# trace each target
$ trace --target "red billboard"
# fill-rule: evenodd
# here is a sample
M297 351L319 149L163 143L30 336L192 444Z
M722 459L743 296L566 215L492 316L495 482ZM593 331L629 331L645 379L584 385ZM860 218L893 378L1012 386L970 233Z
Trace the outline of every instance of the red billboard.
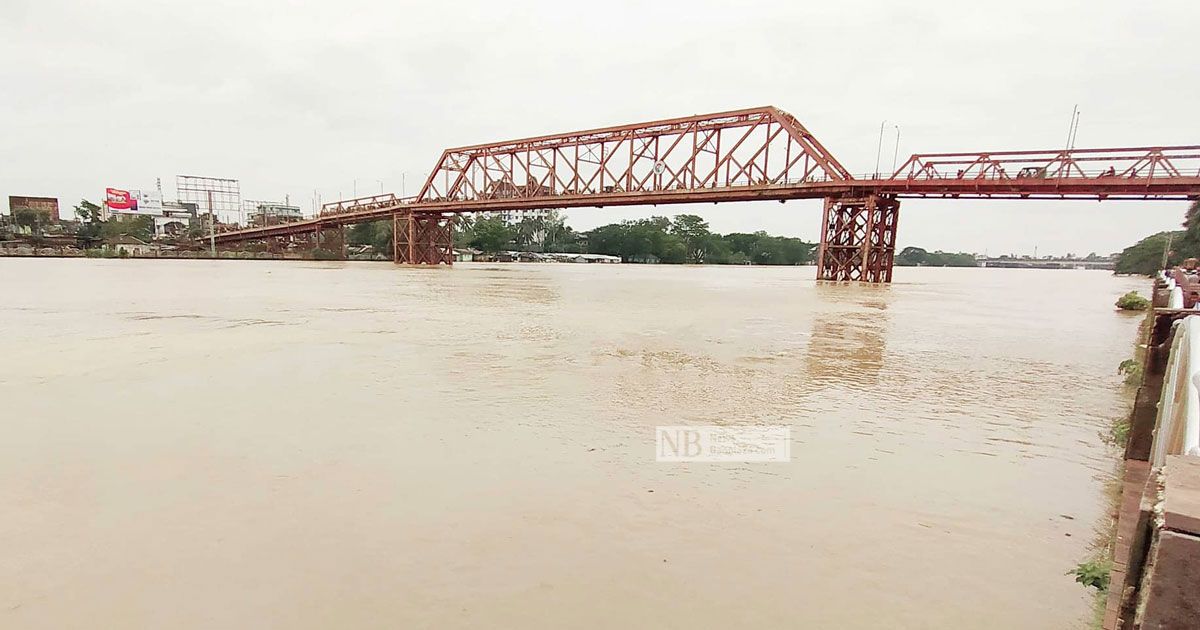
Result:
M112 188L106 188L106 204L110 209L119 210L128 210L137 211L137 200L133 197L129 191Z

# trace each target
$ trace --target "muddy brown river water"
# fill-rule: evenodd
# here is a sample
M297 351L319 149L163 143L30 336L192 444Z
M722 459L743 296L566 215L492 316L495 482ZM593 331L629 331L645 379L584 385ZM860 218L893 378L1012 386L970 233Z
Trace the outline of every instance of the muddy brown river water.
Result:
M1131 403L1115 367L1132 353L1138 317L1113 312L1115 297L1148 282L1089 271L898 269L893 286L819 285L812 268L461 264L452 269L412 270L381 263L2 259L0 280L0 628L1084 628L1091 597L1065 573L1085 557L1105 512L1114 456L1099 436ZM654 426L683 424L791 426L791 463L655 463Z

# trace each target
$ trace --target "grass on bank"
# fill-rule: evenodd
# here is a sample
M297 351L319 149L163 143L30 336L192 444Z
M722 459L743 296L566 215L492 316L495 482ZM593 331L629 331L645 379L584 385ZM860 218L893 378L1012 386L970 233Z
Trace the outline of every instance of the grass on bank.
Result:
M1124 474L1124 450L1129 438L1132 409L1132 396L1141 385L1147 349L1143 341L1147 339L1152 321L1152 313L1148 313L1140 325L1135 338L1133 358L1122 361L1116 371L1123 376L1127 394L1131 396L1129 408L1112 420L1109 427L1100 433L1100 439L1115 451L1114 473L1104 486L1108 507L1106 513L1108 518L1097 524L1094 537L1090 545L1090 557L1067 572L1080 584L1094 591L1093 607L1089 627L1099 630L1102 626L1110 583L1110 576L1114 561L1117 521L1119 515ZM1134 292L1129 292L1134 296L1144 300Z

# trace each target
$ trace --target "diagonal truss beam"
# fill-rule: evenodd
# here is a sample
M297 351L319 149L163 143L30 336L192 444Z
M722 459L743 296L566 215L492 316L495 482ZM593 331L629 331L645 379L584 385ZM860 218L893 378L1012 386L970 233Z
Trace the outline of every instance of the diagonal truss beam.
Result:
M645 193L733 188L765 183L780 185L801 180L837 182L853 180L852 176L794 117L773 107L755 108L462 147L446 150L416 198L416 203L463 202L516 198L531 199L637 191Z

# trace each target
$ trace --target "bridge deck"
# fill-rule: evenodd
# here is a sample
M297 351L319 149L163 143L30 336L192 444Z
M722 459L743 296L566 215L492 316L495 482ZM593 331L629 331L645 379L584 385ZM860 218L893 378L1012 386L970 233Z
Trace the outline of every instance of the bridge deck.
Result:
M326 210L319 217L299 222L219 233L214 237L218 244L306 233L322 227L335 227L388 218L397 212L409 211L421 213L466 213L529 209L594 207L752 201L779 201L876 194L892 195L903 198L1010 199L1088 199L1185 200L1200 197L1200 177L1140 178L1102 177L1084 178L1077 177L1050 179L925 179L921 180L863 179L795 184L734 186L700 190L613 192L608 193L424 202L396 199L344 206L336 210Z

